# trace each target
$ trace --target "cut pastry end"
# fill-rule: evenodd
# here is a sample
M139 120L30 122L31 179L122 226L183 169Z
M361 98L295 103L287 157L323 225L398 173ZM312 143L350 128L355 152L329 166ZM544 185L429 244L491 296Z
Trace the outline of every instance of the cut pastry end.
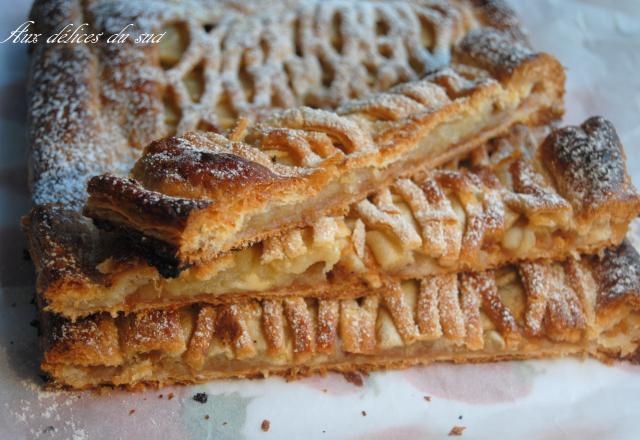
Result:
M566 127L550 131L548 127L515 126L509 134L490 141L467 158L412 179L397 179L392 185L353 205L346 216L323 217L309 227L294 229L184 270L172 279L148 264L146 252L132 250L128 241L97 230L79 215L54 207L37 208L24 220L38 272L38 291L46 310L74 318L104 311L115 313L200 302L227 303L244 297L301 296L313 295L340 299L359 296L371 288L378 288L384 278L409 279L442 273L485 270L513 262L543 258L559 260L580 253L590 254L605 246L616 245L622 242L630 221L640 213L640 199L627 174L622 148L609 121L595 117L576 127ZM581 156L568 165L558 165L579 148ZM55 269L62 255L67 263L62 274ZM602 165L594 167L598 157L609 157Z
M160 386L178 383L196 383L218 378L267 376L271 374L304 375L327 371L351 372L384 368L398 368L437 361L470 362L576 355L590 355L603 360L637 358L640 335L640 256L626 243L599 256L571 259L561 263L529 263L478 273L437 275L390 286L381 295L373 294L356 299L330 300L294 297L258 300L218 306L201 305L169 310L153 310L115 317L102 314L72 322L46 314L43 320L46 349L42 369L52 376L53 385L79 389L107 386L137 387L147 385Z
M280 233L284 229L311 224L321 216L342 213L352 203L401 176L409 176L462 155L519 122L543 122L557 118L562 112L564 73L561 65L550 55L533 52L503 32L485 27L469 33L454 50L451 67L432 73L420 81L402 84L383 93L347 102L335 112L302 108L288 110L232 134L230 138L212 134L188 134L151 143L133 168L132 180L106 175L92 178L88 185L89 198L85 211L101 227L114 228L129 235L170 272L176 273L194 264L203 263L229 251Z

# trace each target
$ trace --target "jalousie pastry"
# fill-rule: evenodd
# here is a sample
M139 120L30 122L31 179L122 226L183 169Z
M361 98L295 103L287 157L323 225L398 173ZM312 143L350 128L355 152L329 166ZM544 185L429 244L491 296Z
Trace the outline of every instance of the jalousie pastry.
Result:
M532 51L506 34L489 28L469 32L454 48L451 66L428 75L420 80L401 84L384 92L346 102L336 112L305 107L285 110L254 124L241 119L228 135L193 133L152 142L137 161L129 178L106 174L92 178L88 185L89 198L84 213L95 220L100 227L118 228L146 247L167 265L173 265L180 269L209 260L231 250L278 234L284 229L311 224L321 216L342 213L348 206L401 176L410 176L459 156L504 131L517 122L533 123L555 118L561 113L564 79L563 68L552 56Z
M334 108L347 100L422 77L450 62L452 48L464 35L485 26L525 43L516 15L501 0L425 0L388 2L339 0L233 0L176 2L172 0L35 0L31 15L36 32L43 35L32 47L29 93L30 182L34 204L63 203L78 210L86 199L85 185L89 177L108 172L126 172L144 145L172 134L196 130L224 131L240 116L255 118L273 108L288 108L305 105L317 108ZM70 24L79 26L85 22L92 33L103 34L96 43L47 43L45 39ZM125 28L129 37L114 44L108 41ZM140 42L153 33L157 42ZM552 72L560 84L561 72ZM498 60L504 53L496 51L493 56Z
M224 305L192 305L177 309L151 310L115 317L99 314L73 322L47 314L43 319L46 350L41 368L50 375L54 385L80 389L109 385L129 387L201 382L220 378L277 375L305 375L328 371L350 372L404 367L438 361L472 362L566 356L591 356L604 360L619 359L638 360L640 335L640 257L626 241L620 247L603 251L601 255L555 263L528 262L484 272L439 275L403 282L382 293L344 300L293 297L247 301Z
M627 173L623 148L610 121L594 116L580 125L559 128L515 126L510 133L492 140L466 158L412 179L398 179L389 187L352 205L346 217L322 217L310 227L295 229L182 271L175 279L147 263L145 253L132 249L127 239L96 229L91 222L59 206L38 207L23 221L38 274L37 290L45 309L73 319L98 312L128 312L142 309L183 306L192 303L230 303L240 299L297 295L339 299L356 297L386 284L388 279L398 280L465 271L480 271L519 261L545 258L558 260L581 253L593 253L605 246L617 245L623 240L630 221L640 213L640 198Z

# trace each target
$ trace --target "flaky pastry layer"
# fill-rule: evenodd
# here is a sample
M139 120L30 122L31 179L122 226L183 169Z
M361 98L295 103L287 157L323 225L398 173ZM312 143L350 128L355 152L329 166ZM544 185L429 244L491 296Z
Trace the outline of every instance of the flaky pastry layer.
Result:
M335 112L304 107L286 110L253 124L242 118L227 135L192 133L152 142L134 165L130 179L107 174L91 178L88 187L89 199L84 212L101 227L118 229L128 234L167 268L172 267L177 271L214 258L235 248L279 234L282 229L309 225L323 215L339 214L374 190L389 184L397 177L411 175L459 156L504 131L516 122L540 122L553 119L561 115L564 78L562 66L550 55L534 52L509 33L491 28L481 28L469 32L453 49L451 65L427 75L421 80L401 84L384 92L345 102ZM279 160L283 152L288 160Z
M152 310L116 317L102 314L72 322L48 314L43 318L46 347L42 369L50 374L55 385L80 389L109 385L132 387L145 384L161 386L176 383L191 383L220 378L265 376L270 374L303 375L327 371L349 372L385 368L396 368L437 361L469 362L571 355L591 355L601 359L638 359L640 334L640 257L628 242L617 248L603 251L602 255L568 260L562 263L530 262L486 272L438 275L404 282L388 288L384 293L367 295L356 299L334 300L294 297L254 300L219 306L195 305L173 310Z
M246 297L305 296L336 298L356 297L383 285L390 279L401 280L448 272L480 271L518 261L545 258L558 260L580 253L592 253L604 246L618 245L623 239L630 221L640 213L640 199L626 171L624 152L612 124L596 116L580 125L556 129L516 126L510 134L494 139L466 159L411 179L398 179L389 187L351 206L350 212L344 217L323 217L310 227L296 229L183 271L173 279L146 263L144 254L131 249L126 240L96 230L88 221L54 206L37 209L24 222L38 274L38 292L46 309L73 318L103 311L112 313L162 307L177 307L196 302L225 303Z
M95 0L35 0L31 13L34 31L42 36L31 48L28 131L30 148L30 182L34 204L58 202L78 210L86 199L86 182L90 177L106 172L126 172L142 147L159 138L192 130L225 130L241 115L256 117L272 109L305 105L318 108L334 108L346 100L389 88L398 83L414 80L450 62L452 46L469 30L488 25L523 40L516 16L501 0L443 1L439 0L399 1L392 2L336 0L273 0L217 1L214 8L209 0L182 2L167 0ZM85 23L101 37L96 43L49 43L47 38L71 23L78 27ZM107 40L126 27L130 37L113 45ZM144 43L136 41L151 33L158 41Z

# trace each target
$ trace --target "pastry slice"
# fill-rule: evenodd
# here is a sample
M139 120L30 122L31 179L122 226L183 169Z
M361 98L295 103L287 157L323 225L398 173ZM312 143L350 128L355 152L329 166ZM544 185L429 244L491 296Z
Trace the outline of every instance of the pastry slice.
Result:
M588 355L607 361L617 359L638 360L640 333L640 257L628 242L597 255L558 263L529 262L485 272L436 275L391 286L385 292L344 300L292 297L257 300L215 306L199 304L171 310L150 310L116 317L100 314L72 322L46 313L43 319L46 350L42 367L56 386L81 389L110 385L129 387L193 383L229 377L257 377L271 375L303 376L326 371L352 372L405 367L439 361L472 362Z
M74 318L102 311L114 313L200 302L216 303L235 302L242 297L309 296L332 298L354 297L382 286L387 278L407 279L468 270L480 271L517 261L544 258L559 260L578 253L592 253L603 247L621 243L630 221L640 213L640 199L627 174L623 149L611 123L596 116L580 125L554 129L517 126L509 134L493 140L463 160L412 179L398 179L389 187L352 205L347 216L322 217L309 227L295 229L182 271L177 277L168 277L162 265L150 265L143 250L131 248L129 241L116 234L98 231L89 220L58 206L37 207L24 222L38 274L37 291L46 310Z
M226 136L210 133L190 133L153 142L147 146L128 178L107 174L92 178L88 185L89 198L84 213L95 220L97 226L109 229L117 228L152 253L164 265L179 270L210 260L231 250L279 234L285 229L312 224L323 215L341 214L353 203L402 176L410 176L459 156L504 131L517 122L539 122L553 119L561 114L564 79L563 67L550 55L534 52L509 34L489 28L482 28L468 33L454 48L451 66L431 73L418 81L404 83L385 92L349 101L333 112L305 107L285 110L257 123L241 119Z

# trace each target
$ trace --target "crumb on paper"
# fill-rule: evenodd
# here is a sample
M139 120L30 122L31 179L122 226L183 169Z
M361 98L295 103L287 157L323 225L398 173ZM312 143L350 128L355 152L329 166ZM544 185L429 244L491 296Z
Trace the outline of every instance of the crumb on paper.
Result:
M208 397L206 393L202 392L198 393L196 393L192 398L193 400L202 404L206 403L208 399Z
M159 394L158 397L160 399L164 398L163 397L163 394Z
M459 415L458 418L460 420L464 419L463 418L463 415Z
M129 412L129 414L130 416L134 414L136 410L135 409L131 409Z
M168 400L172 400L174 398L174 394L173 393L169 393L168 396Z
M225 420L222 424L223 426L228 424Z
M450 436L462 436L463 433L466 428L467 427L461 426L453 426L448 434Z
M210 418L210 417L208 414L204 416L205 421L206 420L209 420Z
M346 381L356 386L361 387L363 386L363 379L362 375L356 372L346 372L348 373L343 373L343 375Z
M432 401L432 397L430 396L425 396L423 397L425 401L430 402Z
M261 430L265 432L269 431L270 427L270 421L266 419L262 421L261 426Z
M363 417L366 416L367 416L367 415L366 411L362 410L361 413Z

